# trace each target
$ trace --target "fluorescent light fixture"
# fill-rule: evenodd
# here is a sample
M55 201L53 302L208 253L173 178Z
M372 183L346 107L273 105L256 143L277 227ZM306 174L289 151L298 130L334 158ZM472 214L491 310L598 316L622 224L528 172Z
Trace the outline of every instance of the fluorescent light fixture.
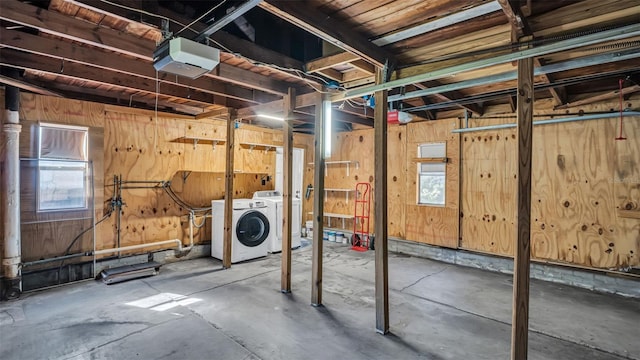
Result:
M325 117L324 120L324 136L325 134L324 143L324 158L331 158L331 150L332 128L332 105L331 101L326 101L326 99L323 103L324 110L323 112Z
M284 121L285 119L282 117L266 114L257 114L258 117L261 117L267 119L280 121Z

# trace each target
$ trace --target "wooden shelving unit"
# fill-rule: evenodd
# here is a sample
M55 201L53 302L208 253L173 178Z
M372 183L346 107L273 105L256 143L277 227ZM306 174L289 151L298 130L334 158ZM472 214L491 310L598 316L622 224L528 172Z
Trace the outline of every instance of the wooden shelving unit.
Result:
M329 166L332 165L346 164L346 175L349 176L350 174L350 167L353 163L353 166L354 164L356 169L359 168L359 162L355 160L338 160L334 161L325 161L325 176L327 175ZM312 162L308 164L315 167L315 163Z
M326 188L324 189L325 193L325 203L327 200L328 196L327 196L329 192L343 192L345 193L345 197L346 203L347 205L349 202L349 195L350 193L355 191L354 189L334 188Z
M331 220L332 218L341 219L342 221L342 227L344 230L345 226L345 220L353 220L355 216L351 215L334 213L329 213L325 212L324 214L323 212L323 216L328 218L328 227L331 227ZM313 212L308 212L309 215L313 215Z

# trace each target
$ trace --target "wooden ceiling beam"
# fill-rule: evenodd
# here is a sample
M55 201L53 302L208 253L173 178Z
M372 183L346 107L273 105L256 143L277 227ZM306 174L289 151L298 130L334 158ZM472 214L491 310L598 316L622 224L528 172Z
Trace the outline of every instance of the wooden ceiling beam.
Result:
M31 92L46 96L63 97L63 95L53 91L49 90L42 86L37 85L23 79L18 79L4 75L0 75L0 83L10 86L12 86Z
M0 46L28 52L34 54L59 59L60 63L67 62L75 62L109 71L140 77L155 81L156 73L151 64L125 58L121 58L115 61L111 58L115 55L77 46L72 43L56 39L48 39L14 30L3 30L0 34ZM181 78L177 82L175 76L167 73L158 73L158 78L161 82L173 84L187 88L191 88L217 95L250 102L274 101L275 95L222 83L208 77L202 77L193 80Z
M344 72L342 78L344 83L348 83L362 79L364 79L372 76L371 73L359 70L360 69L353 69L348 71Z
M88 22L73 18L60 13L43 9L14 0L3 0L3 8L0 12L0 19L12 22L36 29L46 33L119 53L128 55L151 62L153 52L156 47L152 41L146 40L111 29L103 27L98 27ZM221 63L215 70L206 76L247 87L270 92L280 95L285 94L290 84L275 80L267 76Z
M390 53L372 43L362 36L354 32L352 28L348 26L342 21L327 16L316 11L312 11L306 3L299 1L277 1L269 0L261 2L259 6L263 9L299 27L312 33L326 41L349 52L355 54L377 66L382 67L389 63L393 69L396 62L395 57Z
M343 73L337 70L331 68L327 68L316 72L330 79L337 81L338 83L342 83L343 81Z
M559 106L566 103L568 97L567 93L566 88L561 86L557 87L549 87L548 90L553 98L556 105ZM553 83L554 79L553 75L545 74L541 74L540 77L544 83L549 84ZM538 58L534 58L534 67L541 67L544 65L544 61Z
M531 29L528 24L520 8L519 0L496 0L499 4L512 27L514 36L512 37L512 41L516 42L518 39L527 34L531 34Z
M145 2L132 3L121 0L111 0L107 2L96 0L65 0L65 1L96 12L115 17L123 21L135 22L137 26L147 26L149 31L160 32L160 18L170 19L169 30L175 33L179 32L185 25L191 23L194 19L188 19L160 5L156 9L158 17L152 17L144 20L150 21L155 25L151 25L133 18L131 14L136 14L142 18ZM228 33L220 29L208 37L218 43L232 54L242 53L242 56L255 61L267 64L274 64L280 67L303 70L303 64L299 61ZM190 38L204 31L207 25L198 21L185 31L192 36L184 35Z
M156 95L156 86L155 81L123 75L113 72L96 71L89 67L81 64L70 62L63 62L55 59L43 57L38 57L11 49L3 49L0 58L0 64L4 66L13 67L31 71L39 72L55 76L59 76L75 80L88 81L109 86L117 86L128 90L144 92L152 95ZM214 94L206 93L198 91L194 91L184 87L172 84L161 83L159 95L184 99L186 101L192 101L208 105L220 103ZM226 102L220 105L227 105Z
M514 43L524 36L533 36L533 31L518 0L498 0L502 7L505 14L509 20L513 27L512 40ZM565 103L567 99L566 89L563 87L559 87L555 88L551 87L548 90L557 106ZM542 74L541 79L547 84L553 83L554 80L552 75ZM544 62L538 58L534 58L534 66L539 67L543 66ZM531 4L529 2L527 9L527 13L530 13L530 8Z
M466 97L458 91L450 91L445 93L439 93L431 95L442 101L447 102L454 102L461 99ZM456 106L460 108L465 109L469 111L478 116L483 115L484 111L483 107L478 104L457 104ZM429 81L422 83L414 84L415 87L423 90L429 88L440 86L442 85L439 81Z
M375 75L375 66L363 60L357 60L351 62L351 65L357 69L361 71L366 72L371 75Z
M130 37L123 33L110 28L100 27L85 21L75 19L63 14L41 8L15 0L3 0L0 15L0 19L36 29L49 34L58 36L83 43L89 43L94 46L139 58L150 59L156 46L152 41L131 41Z
M276 114L282 112L283 106L283 99L266 103L252 106L239 109L237 113L238 117L249 116L259 113ZM296 96L296 102L295 109L306 108L304 107L315 106L317 99L317 94L314 92L311 93L303 94Z
M155 108L155 98L146 97L142 95L136 97L136 94L124 96L122 89L118 87L114 90L104 90L84 87L80 88L70 85L60 83L50 84L52 89L62 93L67 98L109 104L126 107L135 107L144 106L147 111ZM162 98L158 98L158 105L159 111L168 111L165 109L172 109L177 112L193 115L197 115L207 109L207 106L196 106L180 103Z
M620 89L612 91L590 97L584 99L571 102L555 107L554 109L566 109L570 108L589 104L618 97L620 96ZM622 89L622 94L623 96L640 91L640 85L634 85Z
M532 29L522 10L519 0L497 0L501 6L504 13L512 26L512 42L514 43L518 42L521 37L534 35ZM557 105L561 105L565 103L567 98L566 89L562 87L554 88L550 87L548 90ZM541 78L547 85L553 82L553 76L542 73ZM543 62L538 58L534 58L534 66L539 67L543 66ZM529 2L529 13L531 4Z
M426 116L425 117L429 120L436 120L436 111L438 110L428 110L424 111ZM422 98L421 96L421 100L425 106L431 104L431 102L427 96L423 96Z
M305 64L305 70L308 72L317 72L340 65L353 62L353 61L360 60L360 57L352 53L348 52L344 52L336 54L327 56L310 61Z
M208 37L221 47L221 50L229 53L233 55L238 55L251 61L269 65L275 65L281 68L304 71L304 65L302 62L280 53L223 31L218 31ZM193 19L186 18L165 7L161 6L158 9L158 14L173 21L170 22L170 30L174 32L181 30L182 26L175 23L186 24L192 23ZM194 35L202 31L207 27L205 23L197 22L191 26L191 30L184 31L191 31ZM290 73L271 67L270 69L290 76ZM115 1L122 2L122 0L116 0Z

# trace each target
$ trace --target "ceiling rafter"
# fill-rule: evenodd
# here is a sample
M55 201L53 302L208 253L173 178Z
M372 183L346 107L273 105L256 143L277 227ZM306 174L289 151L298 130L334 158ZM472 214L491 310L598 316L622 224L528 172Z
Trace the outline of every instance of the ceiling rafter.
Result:
M155 95L157 90L155 81L119 74L114 72L94 71L91 67L73 62L63 63L57 59L42 57L35 57L29 54L10 49L3 49L0 59L0 64L4 66L18 68L76 80L89 81L100 84L117 86L121 88L143 92L151 95ZM178 85L166 83L161 83L159 89L158 95L178 98L188 101L209 105L218 103L225 106L229 105L226 98L222 101L217 99L215 94L207 93L186 88Z
M377 46L355 32L343 22L314 11L309 11L309 8L305 6L304 2L294 1L274 1L270 0L261 2L259 6L263 9L299 27L312 33L326 41L349 52L353 53L379 67L389 64L392 69L395 65L395 58L392 54Z
M619 97L621 92L623 96L624 96L640 91L640 85L634 85L627 87L623 88L622 91L616 90L593 96L580 100L578 100L555 107L556 110L563 109L590 104L597 102L614 98Z
M442 101L447 102L455 101L466 97L458 91L451 91L449 92L437 93L431 95ZM465 109L469 111L478 116L483 115L484 111L483 107L478 104L467 104L465 105L461 104L457 107ZM443 85L439 82L435 80L431 81L415 84L416 87L423 90L431 87L435 87Z
M115 61L107 54L80 47L65 41L53 38L45 38L14 30L5 30L0 33L0 45L5 47L19 50L46 57L54 58L60 60L60 67L64 69L64 63L71 63L76 62L81 64L106 70L143 78L150 80L158 80L162 82L193 89L239 100L252 102L271 101L277 96L245 88L235 87L225 83L220 83L209 77L202 77L194 80L186 79L177 80L174 75L163 73L156 73L151 64L144 63L131 59L121 58Z
M521 38L525 36L533 36L533 32L526 17L525 13L522 9L520 0L497 0L509 21L512 26L512 42L516 43ZM566 102L567 98L566 88L562 87L555 88L551 87L547 89L558 106ZM547 85L554 82L553 76L545 74L542 74L541 78ZM534 58L534 66L539 67L544 66L544 62L538 58ZM529 2L529 11L531 5Z
M155 44L151 41L111 29L103 27L97 27L85 21L73 18L60 13L43 9L14 0L4 0L2 4L3 8L0 14L0 19L12 22L29 27L35 28L49 34L131 56L151 62ZM252 84L261 84L261 90L268 91L280 95L285 94L290 84L272 79L267 76L255 73L248 70L239 69L221 62L213 72L206 75L210 77L248 87L252 87Z
M135 22L137 26L146 27L148 31L159 32L161 24L160 18L170 19L169 30L175 34L185 26L193 21L163 7L159 5L156 9L157 17L146 18L144 23L131 18L132 11L142 16L144 2L137 3L126 2L122 0L111 0L107 2L96 0L63 0L77 6L120 19L129 22ZM303 66L302 62L231 34L223 30L219 30L207 37L230 51L233 54L238 54L252 61L268 64L273 64L279 67L303 71ZM196 22L188 29L192 35L196 35L204 31L208 27L204 23Z
M23 78L21 79L3 75L0 75L0 83L5 85L12 86L28 91L43 95L57 97L63 97L63 95L56 92L52 91L41 85L35 84Z

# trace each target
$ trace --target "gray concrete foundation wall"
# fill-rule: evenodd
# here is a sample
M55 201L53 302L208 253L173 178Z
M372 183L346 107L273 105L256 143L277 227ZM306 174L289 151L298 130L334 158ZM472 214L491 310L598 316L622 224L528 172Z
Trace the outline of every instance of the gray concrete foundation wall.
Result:
M536 263L531 263L531 278L578 287L600 292L619 295L627 297L640 298L640 281L626 276L622 273L618 275L607 272L593 271L566 266ZM388 244L388 251L440 261L453 264L509 274L513 272L513 259L482 254L461 250L443 248L415 242L390 238Z

